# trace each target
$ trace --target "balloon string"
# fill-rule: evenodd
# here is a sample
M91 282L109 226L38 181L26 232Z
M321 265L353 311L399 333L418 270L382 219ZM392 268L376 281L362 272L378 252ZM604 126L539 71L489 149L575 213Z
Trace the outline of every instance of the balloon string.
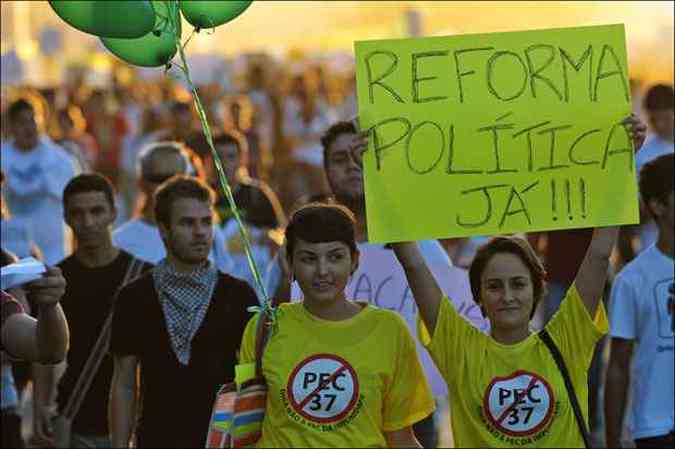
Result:
M276 316L276 308L271 306L268 295L253 257L249 238L247 230L242 221L229 184L225 175L220 158L214 147L211 131L206 116L204 109L196 88L193 82L185 54L185 49L180 40L181 36L176 32L176 41L182 65L177 65L183 72L187 82L190 87L199 116L200 122L210 150L217 172L220 186L224 193L238 225L239 231L244 244L244 248L249 266L253 274L256 285L263 297L263 299L261 311L267 314L271 322L274 323ZM178 2L174 0L167 3L171 12L170 16L172 21L180 20L180 13L178 9ZM176 31L178 27L174 21Z
M199 30L195 28L187 39L183 45L182 43L182 48L185 49L189 43L192 38L193 38L195 34L199 32Z

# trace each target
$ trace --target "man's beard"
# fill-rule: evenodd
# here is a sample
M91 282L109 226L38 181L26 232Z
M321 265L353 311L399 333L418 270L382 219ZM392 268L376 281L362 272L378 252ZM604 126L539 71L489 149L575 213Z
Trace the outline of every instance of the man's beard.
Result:
M209 254L208 252L205 256L196 256L190 255L188 249L184 249L172 242L169 243L169 248L167 248L167 252L170 251L173 257L182 263L188 265L200 265L204 263L208 260ZM210 246L212 247L212 241Z

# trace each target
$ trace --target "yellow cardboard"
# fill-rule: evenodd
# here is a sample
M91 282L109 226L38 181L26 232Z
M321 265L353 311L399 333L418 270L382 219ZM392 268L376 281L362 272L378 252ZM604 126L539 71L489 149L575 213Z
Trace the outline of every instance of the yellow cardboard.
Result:
M398 241L631 224L639 222L634 153L630 137L621 121L631 113L624 25L595 26L544 30L355 42L360 127L369 131L369 148L364 158L366 204L369 240L378 243Z

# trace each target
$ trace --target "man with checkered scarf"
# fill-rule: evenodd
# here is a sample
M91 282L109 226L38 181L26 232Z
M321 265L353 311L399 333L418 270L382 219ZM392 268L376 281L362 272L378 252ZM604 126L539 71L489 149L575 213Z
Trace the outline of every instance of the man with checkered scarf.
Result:
M250 316L247 308L258 303L255 293L246 282L221 272L207 259L213 240L214 194L210 187L194 177L177 175L165 182L155 193L155 215L167 255L151 272L131 283L121 291L116 308L112 333L112 349L115 365L111 393L109 416L113 447L128 447L135 427L136 447L204 447L214 394L220 385L233 380L237 354L244 327ZM140 373L140 395L136 392Z

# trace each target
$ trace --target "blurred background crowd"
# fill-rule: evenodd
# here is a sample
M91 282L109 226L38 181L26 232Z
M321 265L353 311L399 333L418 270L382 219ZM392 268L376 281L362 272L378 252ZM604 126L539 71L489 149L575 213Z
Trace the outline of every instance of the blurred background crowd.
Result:
M211 35L206 30L196 37L189 59L210 126L215 133L226 131L241 137L246 147L232 163L224 160L229 179L261 186L272 206L275 220L263 224L273 253L288 213L302 203L331 194L324 175L320 137L332 123L357 116L356 84L351 44L356 39L414 36L621 22L626 23L634 111L652 125L643 108L644 93L657 82L673 85L673 2L568 2L552 2L547 8L516 3L479 6L467 1L433 6L434 2L381 2L377 5L346 2L341 6L318 5L313 2L256 2L242 19ZM195 170L214 182L215 176L194 104L185 82L172 70L134 68L116 59L87 36L59 25L58 18L50 12L45 2L2 2L2 78L0 104L2 141L24 138L59 145L70 157L77 171L105 173L117 189L118 217L116 227L143 213L146 192L139 177L138 156L147 144L162 140L182 141L189 149ZM587 236L570 232L563 234L545 233L528 236L545 261L553 284L568 285L576 270L564 259L546 260L547 253L568 254L573 261L576 246L583 256ZM482 238L442 240L453 264L466 268ZM616 273L640 247L640 233L628 233L624 250L618 249L612 269ZM10 120L10 105L23 98L34 107L34 120ZM598 404L602 393L599 380L595 386L598 399L591 403L596 431L600 430L601 415ZM596 372L601 373L608 354L600 345ZM47 250L31 243L23 255L44 254ZM3 222L15 214L3 200ZM16 372L19 386L29 381L26 373ZM541 308L539 321L544 322L552 313ZM51 219L61 221L61 216L53 215ZM672 146L672 105L670 119ZM440 443L448 444L447 434ZM3 232L3 247L8 236Z

